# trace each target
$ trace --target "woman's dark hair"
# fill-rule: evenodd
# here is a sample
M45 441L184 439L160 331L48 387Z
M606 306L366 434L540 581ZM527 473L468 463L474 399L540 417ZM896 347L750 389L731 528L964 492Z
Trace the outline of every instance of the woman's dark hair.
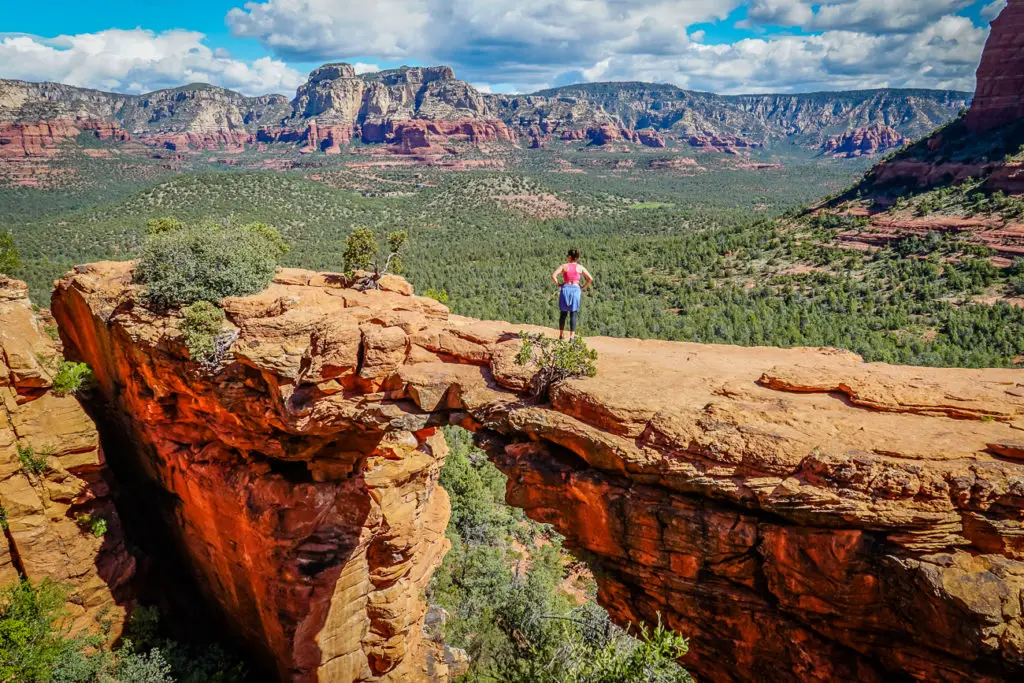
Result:
M571 248L568 252L568 258L573 261L579 260L580 255L579 250L575 248Z

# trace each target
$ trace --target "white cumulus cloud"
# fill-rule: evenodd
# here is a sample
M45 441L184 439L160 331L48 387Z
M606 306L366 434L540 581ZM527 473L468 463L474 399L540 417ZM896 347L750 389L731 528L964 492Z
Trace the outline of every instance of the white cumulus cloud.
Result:
M351 0L254 0L228 12L227 23L236 36L257 39L278 58L308 61L335 61L359 54L387 61L451 64L460 76L474 82L511 84L512 89L527 93L531 87L597 80L651 80L720 92L781 91L898 86L973 89L975 71L987 32L956 13L981 0L658 0L385 0L357 5ZM807 35L759 34L727 44L707 40L707 31L693 25L724 20L740 6L747 6L747 28L779 26L800 28Z
M203 33L181 30L171 30L159 33L141 29L127 30L111 29L98 32L45 38L29 35L0 35L0 77L36 81L54 81L78 86L132 93L137 93L195 82L210 83L249 94L292 93L305 77L278 58L264 57L251 61L235 60L226 51L205 46Z
M761 24L803 28L809 30L835 30L860 31L879 34L909 32L921 30L944 16L959 12L979 0L843 0L751 0L746 26Z

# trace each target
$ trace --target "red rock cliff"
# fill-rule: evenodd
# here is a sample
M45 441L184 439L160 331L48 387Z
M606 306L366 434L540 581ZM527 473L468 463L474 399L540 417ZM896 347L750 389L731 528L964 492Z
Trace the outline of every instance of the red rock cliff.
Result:
M53 306L74 354L95 366L104 395L136 442L153 478L174 496L170 517L195 571L241 633L274 654L283 678L326 681L417 680L429 677L419 594L446 549L442 534L449 510L435 476L446 451L434 425L452 422L468 426L509 476L508 500L566 535L571 546L586 551L598 579L600 601L620 623L662 619L693 640L685 665L706 680L1001 680L1024 675L1024 441L1024 381L1016 371L942 370L867 365L850 353L811 349L755 349L635 340L591 339L600 356L598 377L558 384L549 404L536 405L521 394L531 372L512 363L519 346L514 325L461 319L396 279L381 293L348 290L341 276L284 270L266 292L223 302L235 340L223 365L211 375L186 359L175 317L158 317L139 304L127 263L84 266L58 284Z
M96 428L74 397L54 395L51 387L58 351L53 341L44 333L42 320L31 310L26 284L0 276L0 507L4 520L0 534L0 584L6 585L24 577L37 582L47 577L70 587L68 610L74 631L97 630L100 615L112 622L116 638L123 625L135 563L125 549L120 520L110 498L103 457ZM86 514L106 520L107 532L100 538L78 524L76 517ZM30 449L36 458L46 455L42 472L29 471L21 459Z
M966 120L968 128L975 132L982 132L1015 122L1024 117L1024 0L1009 0L1008 4L999 17L992 22L991 34L987 42L977 74L977 86L975 98Z

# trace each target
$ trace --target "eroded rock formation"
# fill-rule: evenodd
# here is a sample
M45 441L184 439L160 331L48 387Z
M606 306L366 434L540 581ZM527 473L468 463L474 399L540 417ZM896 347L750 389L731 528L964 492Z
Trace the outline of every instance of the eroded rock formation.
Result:
M889 90L838 94L833 98L814 95L722 96L684 91L673 86L638 83L612 83L581 85L516 96L485 94L459 78L449 66L407 67L358 75L350 64L328 64L314 70L291 99L284 95L249 97L201 82L140 95L109 93L52 83L33 83L0 79L0 128L11 128L6 138L26 137L19 127L45 126L55 121L94 120L143 144L118 147L128 155L152 156L168 149L180 155L216 150L234 152L253 146L263 152L270 143L293 143L301 153L340 154L350 142L387 143L389 152L420 157L467 151L468 146L515 145L522 139L535 148L554 140L592 140L599 146L620 140L661 149L669 138L710 150L730 152L782 139L821 141L824 132L849 130L887 121L906 135L919 136L952 118L968 99L968 93ZM52 170L45 161L58 147L16 144L39 163L38 176ZM75 150L70 137L58 136L55 141Z
M975 97L966 121L967 127L973 132L983 132L1017 122L1024 116L1024 2L1020 0L1009 0L1007 7L992 23L992 27L977 74L977 87Z
M380 292L346 290L344 276L286 270L261 294L223 302L235 340L220 369L211 373L188 360L174 315L158 317L141 305L126 262L81 267L57 286L53 307L73 354L93 365L110 408L136 443L152 477L173 497L167 514L198 575L241 633L273 653L283 676L298 680L416 680L431 664L422 640L422 589L443 553L447 502L434 477L445 453L436 425L454 423L468 427L509 476L508 500L565 534L571 547L584 550L598 580L600 601L620 623L661 618L693 640L685 665L706 680L884 680L900 675L920 680L1004 681L1024 674L1024 439L1024 380L1013 370L940 370L867 365L851 353L812 349L755 349L635 340L588 339L600 355L598 376L556 385L548 404L536 404L524 393L533 371L515 364L518 326L460 318L394 279Z
M7 585L23 577L38 582L47 577L70 587L68 610L74 631L99 630L99 617L110 620L115 638L121 633L130 584L135 568L134 559L126 552L120 521L112 502L96 428L73 396L56 396L51 386L59 351L45 331L42 319L31 309L26 284L0 276L0 523L0 584ZM95 535L90 524L80 523L79 516L88 514L105 522L105 534Z
M890 126L876 125L862 128L840 135L831 137L821 145L822 152L836 157L853 158L864 156L870 156L901 147L910 141Z

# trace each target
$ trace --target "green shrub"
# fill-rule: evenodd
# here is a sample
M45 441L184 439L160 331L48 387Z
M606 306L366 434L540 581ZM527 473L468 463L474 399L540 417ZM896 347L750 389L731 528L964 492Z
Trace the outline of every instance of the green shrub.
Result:
M223 311L208 301L198 301L182 309L183 319L181 326L184 342L193 360L203 363L211 363L219 360L220 351L218 343L218 339L226 318Z
M60 342L59 329L55 326L45 326L44 331L51 340L56 343Z
M448 305L450 301L449 295L445 289L437 289L430 287L423 292L423 296L433 299L444 305Z
M7 532L9 529L9 525L7 517L7 512L6 507L0 506L0 530Z
M1013 294L1017 296L1024 296L1024 274L1021 274L1010 279L1010 287Z
M108 522L103 516L86 513L80 513L75 518L76 523L82 531L89 532L98 538L105 536L108 530Z
M166 217L152 219L147 221L146 230L146 235L157 235L165 233L174 232L185 228L185 224L181 221L174 218Z
M84 363L61 360L52 382L52 392L58 396L66 396L89 388L94 383L94 376L90 367Z
M534 395L539 398L545 397L553 384L566 379L577 377L594 377L597 373L596 363L597 351L588 348L583 340L578 337L569 341L551 339L540 333L524 333L519 334L523 342L515 360L518 365L537 364L538 371L533 380Z
M21 262L18 250L14 246L14 241L12 236L8 233L4 231L0 231L0 275L10 275L20 267Z
M275 229L261 223L238 226L225 226L212 221L206 221L197 225L160 231L149 235L146 239L135 272L135 281L145 285L146 297L151 305L162 307L191 304L200 301L215 302L229 296L243 296L263 290L270 282L281 259L289 248Z
M130 644L115 652L109 649L104 638L96 636L73 637L68 634L69 623L64 620L67 589L46 579L37 585L24 580L0 591L0 681L26 683L174 683L170 667L158 649L144 654L136 652Z
M47 461L52 452L48 450L44 450L37 454L33 445L19 445L17 448L19 460L25 472L31 475L38 476L47 470Z

